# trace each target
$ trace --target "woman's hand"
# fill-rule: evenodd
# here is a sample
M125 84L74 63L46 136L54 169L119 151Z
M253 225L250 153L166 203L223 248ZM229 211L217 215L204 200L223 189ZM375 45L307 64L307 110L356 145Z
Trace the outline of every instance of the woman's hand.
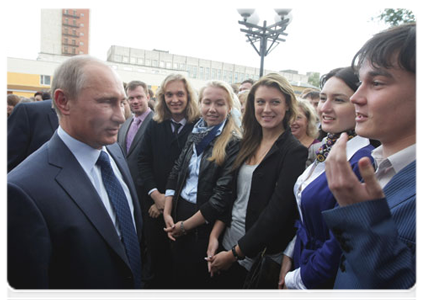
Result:
M237 260L234 256L231 251L222 251L217 254L210 259L211 264L210 271L212 273L216 273L222 270L226 270Z
M285 255L283 255L283 258L280 273L278 285L278 289L287 289L286 285L285 284L285 277L287 273L291 270L292 266L292 259L289 257Z
M171 215L165 211L163 214L165 223L166 224L166 228L164 228L164 230L167 234L169 239L173 241L177 241L176 240L173 236L173 234L172 234L175 227L175 225L173 219Z
M213 261L214 261L214 256L219 246L219 242L217 238L212 236L210 236L209 243L207 251L207 255L206 259L208 263L208 270L210 274L211 277L213 277L214 273L212 270L211 266Z

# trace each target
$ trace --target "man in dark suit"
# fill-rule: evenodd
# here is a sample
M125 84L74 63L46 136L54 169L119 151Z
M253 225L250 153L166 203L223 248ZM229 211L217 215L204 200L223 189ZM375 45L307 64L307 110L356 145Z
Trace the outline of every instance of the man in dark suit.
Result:
M127 97L133 116L126 120L124 124L121 127L118 134L118 144L122 147L133 179L138 191L140 185L137 164L141 143L148 124L153 117L154 113L148 106L148 102L150 98L147 85L143 82L139 81L132 81L127 84L126 89Z
M374 36L358 51L353 60L353 64L357 64L361 85L350 100L356 107L356 131L358 135L380 141L381 145L372 152L377 172L368 158L362 158L358 163L363 182L358 181L346 160L346 147L347 137L344 133L333 147L326 161L326 171L329 187L338 201L339 207L323 212L325 220L341 246L343 253L337 275L334 288L347 289L410 289L416 282L416 93L416 23L393 27Z
M49 140L59 125L57 115L52 106L52 100L45 100L45 101L25 103L21 103L17 105L8 119L8 136L8 173L32 153L42 146L45 142Z
M32 289L119 289L142 288L140 243L142 228L142 217L134 185L121 148L116 144L118 128L125 121L121 110L125 95L122 83L114 71L102 61L88 56L75 56L65 61L55 72L52 87L55 108L59 117L59 127L51 139L8 174L8 281L13 288Z

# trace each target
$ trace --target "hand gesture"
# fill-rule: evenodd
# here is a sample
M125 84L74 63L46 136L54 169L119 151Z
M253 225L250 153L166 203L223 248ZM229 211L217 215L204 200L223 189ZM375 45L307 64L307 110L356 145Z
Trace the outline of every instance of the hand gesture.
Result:
M384 198L384 193L374 173L374 169L369 158L365 157L359 160L359 170L364 182L360 182L352 170L346 156L346 145L348 138L346 133L342 133L341 137L336 142L329 154L325 164L325 169L329 187L340 206L344 206L368 200L372 200Z

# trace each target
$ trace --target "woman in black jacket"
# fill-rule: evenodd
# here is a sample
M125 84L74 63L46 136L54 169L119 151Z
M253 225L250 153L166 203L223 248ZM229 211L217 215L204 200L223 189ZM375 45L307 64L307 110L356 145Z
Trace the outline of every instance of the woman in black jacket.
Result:
M280 263L282 252L295 234L294 222L298 214L293 189L294 184L298 176L303 172L308 151L291 133L289 125L296 116L298 108L294 92L287 80L278 74L268 74L254 84L248 96L243 119L243 126L244 132L239 154L234 164L235 169L232 218L230 227L226 229L221 246L224 250L215 255L219 244L219 237L226 225L218 220L215 225L209 241L208 258L210 271L214 276L218 271L217 279L219 288L241 288L245 278L252 265L257 254L265 248L267 253ZM275 287L277 288L277 275Z
M203 259L206 255L209 235L215 221L219 219L222 220L230 214L231 200L232 165L239 150L239 131L230 112L233 106L233 99L234 95L230 86L222 81L212 81L200 90L200 110L202 118L195 126L170 174L166 188L165 208L163 213L166 226L165 230L172 241L173 279L174 284L173 288L209 288L210 278L207 271L207 262Z
M143 216L143 229L147 255L145 263L147 267L143 272L145 283L145 288L157 289L170 288L171 253L169 239L163 229L165 225L162 215L165 202L165 188L169 174L181 152L194 125L198 120L200 115L196 93L186 78L180 74L171 74L166 77L158 91L154 116L145 131L138 159L138 169L142 184L142 191L140 199Z

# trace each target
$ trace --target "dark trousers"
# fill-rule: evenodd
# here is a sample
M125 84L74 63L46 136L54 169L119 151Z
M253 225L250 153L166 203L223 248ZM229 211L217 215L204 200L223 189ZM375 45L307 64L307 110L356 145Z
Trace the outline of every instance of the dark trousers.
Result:
M214 274L212 281L214 289L242 289L245 279L248 273L247 269L246 269L237 262L234 262L228 270L224 270L219 272L218 274ZM226 251L223 249L219 251Z
M173 265L172 278L172 288L177 289L208 289L212 287L211 280L206 260L204 259L207 255L207 250L210 232L212 228L212 224L205 224L188 232L187 235L177 238L176 241L171 243L171 249ZM198 210L196 205L180 198L179 199L176 213L176 217L174 220L175 224L181 220L185 220L195 214Z

